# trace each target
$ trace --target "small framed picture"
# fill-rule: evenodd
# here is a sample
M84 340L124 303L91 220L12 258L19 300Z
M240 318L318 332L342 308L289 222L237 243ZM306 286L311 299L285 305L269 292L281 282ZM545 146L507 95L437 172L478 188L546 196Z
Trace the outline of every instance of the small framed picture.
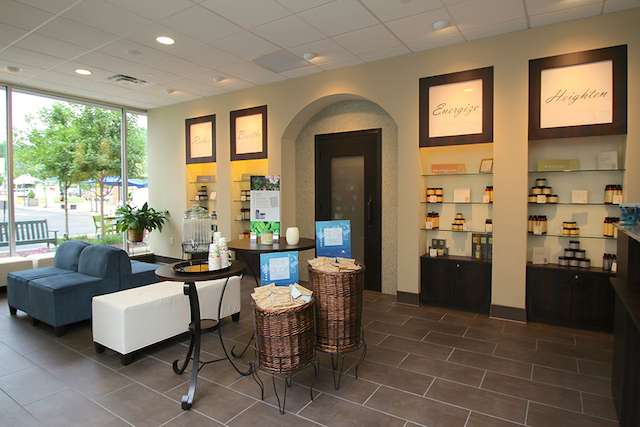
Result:
M483 159L480 164L479 173L492 173L493 161L492 157L491 159Z

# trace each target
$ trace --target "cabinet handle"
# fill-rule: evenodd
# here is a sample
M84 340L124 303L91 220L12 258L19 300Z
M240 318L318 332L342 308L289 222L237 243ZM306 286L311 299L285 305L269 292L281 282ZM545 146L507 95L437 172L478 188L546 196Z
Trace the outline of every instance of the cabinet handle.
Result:
M460 263L456 264L456 268L460 269L458 268L460 268L460 264L458 264Z
M578 280L579 280L579 275L575 275L575 279Z
M372 201L372 197L370 196L367 203L367 222L371 225L373 221L373 216Z

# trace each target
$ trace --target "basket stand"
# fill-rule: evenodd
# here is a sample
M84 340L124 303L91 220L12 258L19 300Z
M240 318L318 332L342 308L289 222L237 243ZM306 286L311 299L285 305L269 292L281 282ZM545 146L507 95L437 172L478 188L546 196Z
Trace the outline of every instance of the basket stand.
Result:
M358 379L358 369L366 357L367 349L361 320L364 285L364 276L365 268L362 264L356 263L361 267L358 271L326 272L315 269L310 265L308 266L309 280L316 304L315 322L316 328L316 349L320 351L331 355L332 369L335 390L338 390L344 369L344 360L345 354L362 349L362 353L355 367L355 375Z
M259 369L271 373L274 392L277 400L280 414L285 414L287 388L291 387L294 374L310 366L314 367L314 376L310 389L310 399L313 400L313 387L317 378L319 367L314 344L314 301L313 300L301 306L282 309L262 309L253 302L255 325L255 360L251 364L251 372L254 379L261 389L261 400L264 400L264 384L258 373ZM277 390L275 378L276 374L285 374L284 396L282 402Z

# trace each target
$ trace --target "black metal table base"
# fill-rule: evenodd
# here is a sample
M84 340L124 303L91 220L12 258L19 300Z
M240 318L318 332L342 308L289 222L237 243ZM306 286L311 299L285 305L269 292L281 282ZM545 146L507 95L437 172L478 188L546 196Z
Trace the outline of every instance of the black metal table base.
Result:
M335 390L338 390L340 385L341 380L344 369L344 360L345 354L357 351L362 348L362 353L358 361L355 366L355 378L358 379L358 369L365 359L367 351L367 346L364 337L364 329L362 329L358 341L357 345L353 348L346 351L338 351L334 352L323 350L322 348L318 348L317 350L331 355L332 372L333 376ZM335 340L336 342L340 340L343 342L344 338L322 338L324 339Z
M250 365L248 371L241 371L229 356L226 349L222 336L222 329L220 323L220 316L223 298L229 278L226 278L221 294L218 309L218 319L201 319L200 314L199 301L195 282L185 282L183 289L184 294L189 297L191 323L189 326L190 338L190 342L188 351L182 366L178 366L179 359L173 362L173 369L176 374L182 374L187 367L190 361L193 361L191 374L191 378L187 395L183 395L181 406L183 410L189 410L192 406L195 394L198 372L207 364L224 360L228 360L234 368L240 375L245 376L251 374L252 366ZM220 341L225 357L205 362L200 361L201 334L217 329Z

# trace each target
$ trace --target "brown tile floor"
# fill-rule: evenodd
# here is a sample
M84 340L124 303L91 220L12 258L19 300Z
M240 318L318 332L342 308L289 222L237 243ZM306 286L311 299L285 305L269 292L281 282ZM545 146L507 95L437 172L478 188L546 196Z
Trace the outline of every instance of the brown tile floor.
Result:
M286 414L280 416L269 373L260 373L266 387L264 400L260 400L260 389L251 377L242 377L225 361L202 368L192 411L181 411L180 401L188 386L188 375L174 375L170 363L186 354L186 335L144 350L129 367L120 366L118 355L109 350L97 355L94 350L89 322L72 325L65 336L56 338L48 325L31 326L23 312L12 318L7 311L6 294L0 294L0 425L13 426L254 426L435 426L470 427L493 426L617 426L610 390L612 339L609 335L534 324L524 325L451 310L397 304L394 297L366 291L363 318L368 351L355 379L354 368L359 352L345 357L345 372L339 390L335 390L328 355L319 354L321 369L314 387L314 401L309 400L309 387L314 376L312 367L297 374L287 394ZM254 281L246 277L243 281L243 310L239 323L224 322L223 331L229 345L246 343L254 327L248 297ZM222 351L216 334L203 337L204 358L213 358ZM254 357L250 349L241 364ZM283 392L283 380L277 379L278 391Z

